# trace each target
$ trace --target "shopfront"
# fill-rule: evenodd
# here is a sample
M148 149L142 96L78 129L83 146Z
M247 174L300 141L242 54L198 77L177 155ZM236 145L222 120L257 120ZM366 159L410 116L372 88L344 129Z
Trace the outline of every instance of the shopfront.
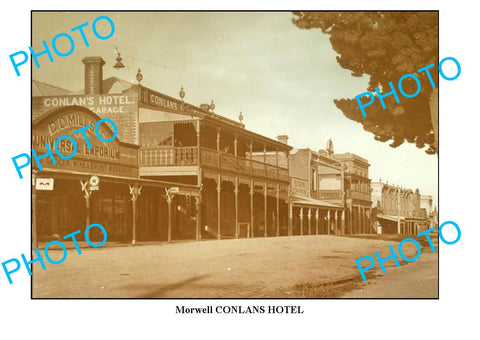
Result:
M50 111L40 116L32 125L32 147L39 157L47 153L46 142L53 149L56 140L63 136L70 136L76 141L77 151L71 159L61 159L53 150L54 165L52 158L48 156L40 159L40 166L32 160L32 222L34 242L43 242L62 237L76 230L83 229L91 223L98 223L104 226L108 235L108 241L127 242L185 239L195 239L197 233L196 216L196 206L199 188L194 186L151 180L140 179L138 175L138 145L125 143L116 138L109 142L104 142L96 136L93 128L101 118L88 109L77 106L70 106ZM69 139L63 139L64 143L59 143L59 150L64 156L72 154L73 146ZM99 124L98 133L105 138L113 136L113 130L106 124ZM93 126L85 131L91 146L89 147L83 135L73 132L87 125ZM89 237L94 240L103 236L93 234Z

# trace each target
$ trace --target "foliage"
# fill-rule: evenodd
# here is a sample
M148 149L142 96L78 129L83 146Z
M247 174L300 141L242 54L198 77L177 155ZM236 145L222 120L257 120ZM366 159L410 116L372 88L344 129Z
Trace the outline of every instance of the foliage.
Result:
M418 73L417 70L433 63L435 67L430 69L434 84L438 85L438 12L293 12L294 16L292 20L297 27L304 29L320 28L323 33L329 35L332 47L337 54L337 62L344 68L352 71L352 76L359 77L366 75L370 76L368 91L375 93L375 87L379 88L382 93L391 92L389 82L393 82L401 103L397 104L392 96L385 98L387 108L383 110L377 96L373 105L365 107L367 118L363 117L355 99L337 99L333 102L343 112L346 117L362 124L365 130L374 134L376 139L383 142L393 140L390 146L397 147L407 141L421 148L428 146L427 153L432 154L437 153L438 149L431 118L430 105L432 98L432 87L425 72ZM415 98L406 98L401 95L398 89L398 81L404 74L415 74L421 81L421 91ZM416 91L416 83L408 77L402 84L404 91L411 94Z

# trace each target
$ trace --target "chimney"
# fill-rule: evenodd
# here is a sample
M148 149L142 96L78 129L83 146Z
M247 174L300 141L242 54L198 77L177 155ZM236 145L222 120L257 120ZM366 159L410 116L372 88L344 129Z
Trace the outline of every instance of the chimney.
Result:
M288 138L290 138L286 135L278 135L277 138L278 141L282 143L287 144L288 142Z
M105 62L101 57L97 56L95 57L87 57L81 60L85 66L85 87L84 91L86 95L92 95L99 94L103 93L103 66Z

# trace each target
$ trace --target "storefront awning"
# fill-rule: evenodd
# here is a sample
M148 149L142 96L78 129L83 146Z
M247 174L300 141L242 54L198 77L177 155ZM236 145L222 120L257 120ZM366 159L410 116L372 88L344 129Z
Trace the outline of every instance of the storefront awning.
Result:
M77 178L80 179L86 179L93 175L98 175L103 180L110 182L132 184L136 183L141 185L166 188L179 187L179 194L195 196L199 195L200 191L200 187L196 185L191 185L187 184L163 181L157 180L143 179L135 177L129 177L112 175L91 173L82 172L67 170L60 170L48 168L42 171L34 170L35 178L44 178L54 176L58 178L73 179Z
M324 201L302 196L294 196L292 201L292 205L297 206L315 208L332 209L336 209L340 210L344 208L343 207L330 203Z
M406 220L409 221L426 221L427 219L428 218L420 217L407 217Z
M377 217L378 218L380 218L397 222L398 220L402 221L405 220L405 217L401 216L389 215L378 214Z

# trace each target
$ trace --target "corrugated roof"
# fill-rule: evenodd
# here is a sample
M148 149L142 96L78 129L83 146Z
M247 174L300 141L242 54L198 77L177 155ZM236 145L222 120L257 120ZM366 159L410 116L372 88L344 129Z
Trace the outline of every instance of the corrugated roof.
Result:
M103 82L103 92L106 94L116 93L120 93L123 91L128 89L134 85L134 84L116 77L112 77L105 79Z
M377 218L381 218L393 221L403 220L406 218L403 216L389 215L379 214L378 213Z
M65 95L69 95L74 94L70 91L62 88L49 84L35 80L32 80L32 96L36 97L41 96L52 96Z
M298 205L304 205L320 207L342 209L342 207L337 205L320 200L302 196L294 196L292 203Z

